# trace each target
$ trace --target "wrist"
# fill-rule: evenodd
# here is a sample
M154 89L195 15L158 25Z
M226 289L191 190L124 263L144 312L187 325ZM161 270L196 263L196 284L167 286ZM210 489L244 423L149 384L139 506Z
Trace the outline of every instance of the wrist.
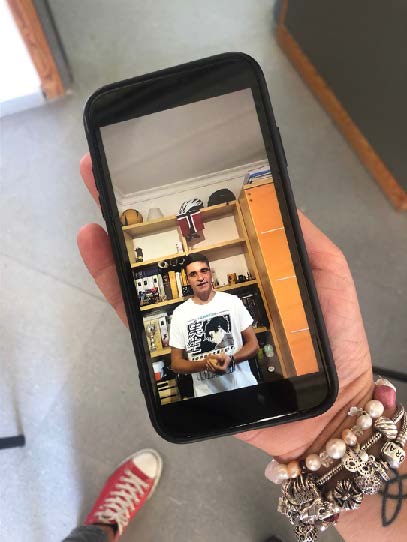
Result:
M295 527L298 540L316 540L318 530L325 530L328 526L336 524L340 513L361 509L361 512L372 509L383 486L392 480L392 473L403 467L399 473L404 473L405 446L407 439L407 415L403 405L396 406L396 389L388 380L380 378L376 383L373 393L367 393L345 409L341 409L333 424L319 435L324 445L323 450L316 442L307 449L308 454L305 461L291 461L286 465L280 464L273 460L266 468L266 477L278 484L283 483L278 510L287 517Z
M296 435L299 446L280 454L273 454L273 457L279 462L286 462L300 459L311 453L316 453L322 449L329 439L341 433L343 429L348 428L349 424L348 412L351 406L361 407L372 398L374 386L373 381L373 375L370 373L360 377L346 386L342 387L335 403L330 409L320 416L291 424L292 430ZM295 425L300 424L301 430L296 432ZM288 431L291 426L287 426Z

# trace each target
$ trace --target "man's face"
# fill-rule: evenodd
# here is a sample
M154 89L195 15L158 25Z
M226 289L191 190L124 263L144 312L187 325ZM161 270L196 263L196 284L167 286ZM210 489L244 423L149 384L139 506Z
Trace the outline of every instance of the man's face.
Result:
M191 262L186 268L186 272L188 283L192 288L194 294L199 296L199 294L206 293L212 289L212 274L210 269L208 265L204 262Z

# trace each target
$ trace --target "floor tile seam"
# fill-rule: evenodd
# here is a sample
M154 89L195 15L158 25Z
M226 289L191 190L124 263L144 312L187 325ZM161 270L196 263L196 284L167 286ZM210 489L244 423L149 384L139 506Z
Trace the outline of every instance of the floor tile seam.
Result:
M80 287L72 283L39 268L33 267L35 266L25 264L19 259L4 252L0 252L0 257L4 257L9 259L23 267L35 272L48 278L52 279L61 284L70 288L78 291L99 301L107 305L107 302L103 296L91 293Z

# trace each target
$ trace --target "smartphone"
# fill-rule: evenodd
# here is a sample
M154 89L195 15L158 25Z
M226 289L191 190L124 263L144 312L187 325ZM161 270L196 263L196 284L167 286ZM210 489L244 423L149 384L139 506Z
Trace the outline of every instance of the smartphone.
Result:
M87 99L83 117L102 211L107 226L127 314L141 386L152 425L161 436L171 442L184 443L303 419L321 414L333 404L339 385L306 253L287 170L287 163L262 70L254 59L244 53L226 53L104 86Z

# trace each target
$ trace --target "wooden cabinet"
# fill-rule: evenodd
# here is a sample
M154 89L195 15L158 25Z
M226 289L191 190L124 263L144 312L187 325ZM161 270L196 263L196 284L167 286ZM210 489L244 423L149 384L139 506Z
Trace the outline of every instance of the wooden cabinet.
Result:
M318 367L300 292L276 194L274 185L271 180L254 185L246 185L242 190L240 198L240 205L256 265L259 272L261 285L269 311L275 335L274 339L280 355L280 359L287 376L300 375L317 371Z

